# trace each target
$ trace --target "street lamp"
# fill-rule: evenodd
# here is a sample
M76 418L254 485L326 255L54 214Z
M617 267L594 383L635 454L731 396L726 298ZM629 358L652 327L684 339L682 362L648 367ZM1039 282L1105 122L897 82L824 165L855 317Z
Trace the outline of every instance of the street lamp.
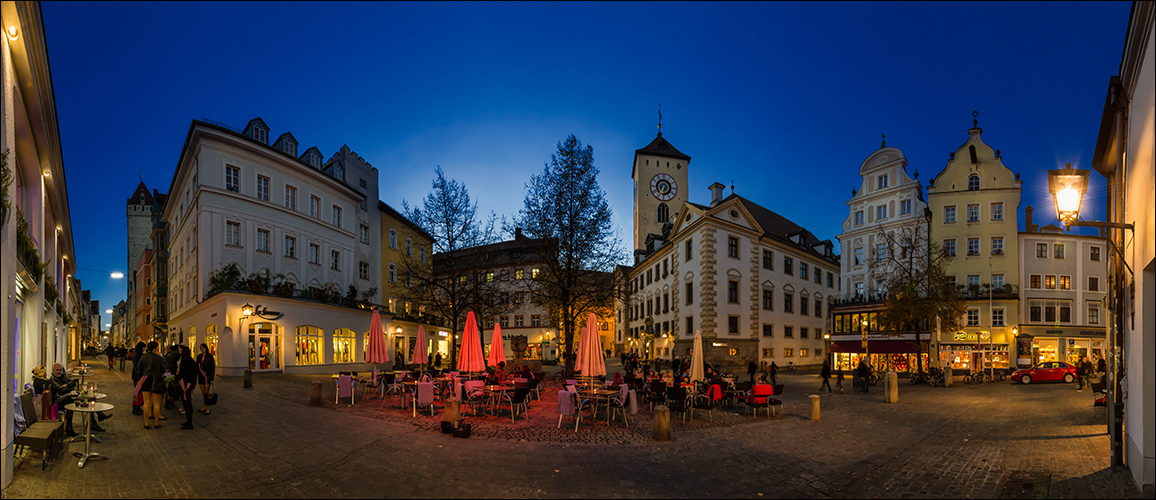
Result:
M1065 169L1048 170L1049 190L1053 197L1057 216L1066 226L1093 227L1101 229L1101 234L1114 254L1117 262L1134 275L1133 271L1128 264L1121 248L1116 245L1116 235L1109 236L1107 229L1134 230L1134 224L1121 222L1079 221L1079 213L1083 196L1087 189L1089 171L1084 169L1073 169L1069 162ZM1115 279L1110 279L1109 297L1112 305L1110 311L1112 318L1109 322L1111 332L1108 336L1109 346L1109 391L1113 406L1108 416L1111 451L1113 466L1119 464L1122 456L1121 443L1121 436L1123 432L1122 411L1123 404L1119 376L1119 350L1122 339L1120 338L1122 325L1119 318L1123 312L1124 285L1121 271L1118 264L1113 271L1117 274ZM1120 241L1125 241L1121 230Z

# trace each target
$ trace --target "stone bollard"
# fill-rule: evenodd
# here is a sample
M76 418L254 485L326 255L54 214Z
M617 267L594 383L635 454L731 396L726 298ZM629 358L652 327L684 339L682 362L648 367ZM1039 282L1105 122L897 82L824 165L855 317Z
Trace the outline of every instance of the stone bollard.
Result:
M669 441L671 437L670 410L664 404L656 407L653 413L653 439L660 441Z
M450 422L452 423L454 428L458 428L458 422L460 418L460 400L451 397L445 400L445 404L443 414L443 421Z
M313 380L311 383L311 387L310 406L322 406L321 398L322 400L322 382L319 380Z
M820 395L810 395L811 409L811 415L810 419L813 421L817 421L820 420Z
M898 390L898 381L897 372L893 371L890 371L885 374L885 402L889 404L897 404L899 399Z
M949 367L949 368L945 369L944 380L944 387L951 387L954 378L953 369Z
M243 389L252 389L252 370L247 368L244 372L243 381Z

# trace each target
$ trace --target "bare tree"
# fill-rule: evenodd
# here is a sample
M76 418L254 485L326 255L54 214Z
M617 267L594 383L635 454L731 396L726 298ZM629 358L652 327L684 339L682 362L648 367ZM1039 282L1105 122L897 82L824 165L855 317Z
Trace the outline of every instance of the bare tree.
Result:
M541 174L532 176L527 185L524 206L512 223L530 237L549 241L544 248L544 270L537 276L524 276L525 284L532 292L535 301L545 306L559 319L566 371L572 370L574 359L574 333L583 316L591 312L598 314L612 314L617 291L613 272L616 264L625 261L627 256L612 225L612 212L604 191L598 185L592 146L584 146L571 134L564 142L560 143Z
M471 309L482 318L503 306L498 298L500 284L485 279L484 271L486 254L473 249L492 243L498 239L497 218L493 213L484 222L478 218L477 203L472 203L465 184L446 179L440 165L436 170L430 193L423 199L420 207L411 207L403 200L403 215L428 234L422 235L408 228L402 228L402 235L414 240L422 241L432 237L431 255L427 256L422 250L404 252L399 268L399 279L403 284L402 295L410 301L430 307L433 313L446 319L455 334ZM455 340L451 345L451 365L456 365L458 346Z
M928 238L928 215L905 224L885 230L881 226L876 241L883 241L887 245L883 255L875 255L876 264L872 271L872 277L885 291L887 297L880 319L880 326L883 330L917 332L934 329L934 323L938 317L944 331L957 331L966 308L957 291L953 280L948 279L943 266L954 257ZM919 371L923 371L922 360L920 356Z

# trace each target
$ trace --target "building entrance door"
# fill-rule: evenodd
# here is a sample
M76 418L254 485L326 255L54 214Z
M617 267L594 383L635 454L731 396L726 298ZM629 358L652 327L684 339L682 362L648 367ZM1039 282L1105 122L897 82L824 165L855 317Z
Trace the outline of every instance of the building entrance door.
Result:
M258 323L249 326L249 368L254 371L267 370L277 370L281 369L279 352L280 353L279 337L276 333L276 327L269 323Z

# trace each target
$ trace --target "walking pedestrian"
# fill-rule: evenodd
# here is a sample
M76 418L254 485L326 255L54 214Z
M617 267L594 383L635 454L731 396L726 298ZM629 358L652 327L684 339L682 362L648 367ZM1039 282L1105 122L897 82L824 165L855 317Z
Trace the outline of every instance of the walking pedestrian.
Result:
M143 404L144 426L146 430L150 429L149 419L153 418L153 428L160 428L159 420L166 420L161 414L162 401L165 395L165 383L163 377L166 362L155 352L159 344L155 341L150 341L145 347L145 351L140 360L141 377L137 383L135 392L143 394Z
M829 394L833 392L830 384L831 370L830 361L825 360L822 366L821 370L822 384L820 388L820 393L824 386L827 387Z
M117 348L117 355L119 363L119 368L121 372L125 372L125 365L128 353L128 349L126 347L123 343Z
M211 414L209 406L209 395L212 391L212 386L215 376L215 360L213 355L209 353L207 345L203 343L198 347L200 351L197 358L197 364L199 373L196 381L200 385L204 403L204 407L198 411L207 415Z
M1077 375L1080 380L1077 392L1082 392L1082 390L1086 385L1090 387L1090 380L1089 380L1093 367L1089 359L1086 355L1079 363L1077 369Z
M777 385L777 377L778 367L776 363L772 361L769 367L769 380L772 385Z
M177 376L173 383L178 384L181 389L181 400L186 420L180 427L183 430L191 430L194 428L192 422L192 405L191 398L193 390L196 386L200 375L200 370L197 363L191 355L191 351L187 346L181 345L179 354Z
M749 376L752 387L755 381L755 377L758 367L758 366L753 358L749 362L747 368L747 373Z
M840 390L841 393L844 393L843 385L844 377L844 373L842 369L835 369L836 375L836 385Z
M139 386L138 383L142 376L141 367L141 360L145 350L146 344L142 342L138 342L134 347L132 352L133 366L131 372L132 379L134 388ZM134 389L134 396L132 410L132 415L143 415L143 399L139 389Z
M870 366L867 364L866 359L860 359L860 361L857 370L857 376L860 380L862 384L862 392L865 394L869 393L871 370Z
M115 348L110 344L104 349L104 354L106 355L109 369L110 371L113 369L116 352Z

